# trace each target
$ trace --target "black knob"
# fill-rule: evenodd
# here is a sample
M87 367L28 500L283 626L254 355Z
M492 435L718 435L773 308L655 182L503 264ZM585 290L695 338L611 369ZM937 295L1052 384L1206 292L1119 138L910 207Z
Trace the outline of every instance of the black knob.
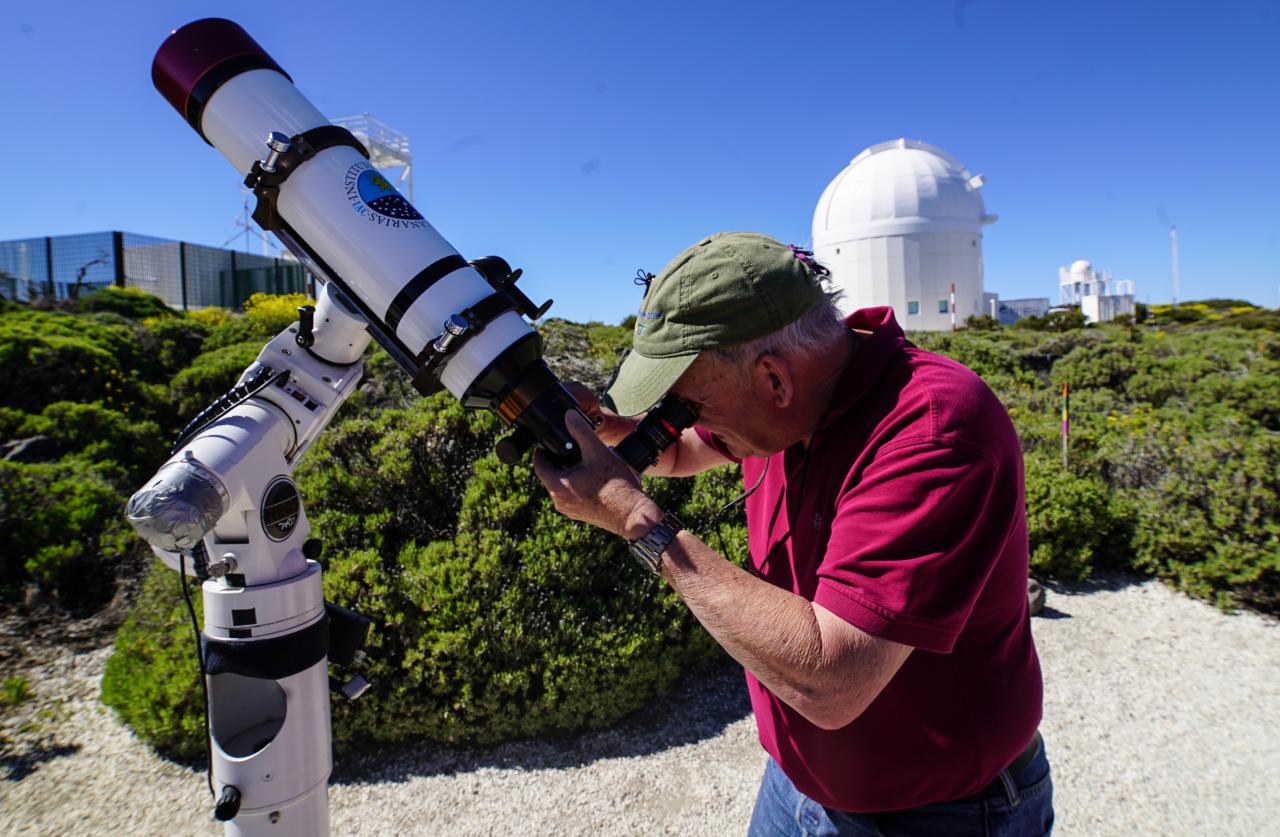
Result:
M314 344L314 323L315 307L308 305L298 307L299 321L298 331L295 342L302 348L308 348Z
M514 465L535 444L537 440L534 434L523 426L518 426L515 431L495 444L495 451L500 461L507 465Z
M234 818L238 813L241 802L241 794L235 786L225 785L214 811L214 816L218 821L227 822Z
M303 545L302 550L304 557L310 560L318 561L323 551L323 542L315 538L310 538L305 541Z

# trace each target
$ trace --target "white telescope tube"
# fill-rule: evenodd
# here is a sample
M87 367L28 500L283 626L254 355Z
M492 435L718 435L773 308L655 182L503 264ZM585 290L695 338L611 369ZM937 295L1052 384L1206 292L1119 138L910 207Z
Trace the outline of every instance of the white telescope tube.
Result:
M307 244L416 357L440 333L447 318L491 294L493 289L354 147L338 146L325 149L296 169L279 188L278 213L300 240ZM172 103L179 95L191 124L244 176L267 151L263 140L274 131L291 137L330 124L275 63L238 25L222 19L199 20L174 32L157 53L152 77ZM507 311L459 350L442 372L441 382L458 399L502 351L533 331L516 311Z
M211 18L193 22L173 32L157 52L152 69L153 83L180 114L253 185L264 214L254 218L279 236L308 266L334 284L367 321L372 334L414 378L415 386L428 393L437 381L468 407L491 409L518 431L498 444L499 457L511 463L535 442L562 465L573 464L581 455L564 426L564 413L580 408L542 361L540 338L522 316L538 317L543 312L513 287L516 274L501 259L484 260L484 275L459 255L368 160L366 150L344 129L332 125L294 86L289 76L240 26L228 20Z

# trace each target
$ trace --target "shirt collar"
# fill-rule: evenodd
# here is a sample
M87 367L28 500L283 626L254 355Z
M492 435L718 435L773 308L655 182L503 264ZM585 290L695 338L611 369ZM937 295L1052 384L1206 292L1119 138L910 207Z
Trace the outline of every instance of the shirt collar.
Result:
M855 406L879 380L894 357L910 344L895 318L892 307L876 307L857 310L844 319L845 328L871 334L859 334L860 344L845 366L818 428L820 433Z

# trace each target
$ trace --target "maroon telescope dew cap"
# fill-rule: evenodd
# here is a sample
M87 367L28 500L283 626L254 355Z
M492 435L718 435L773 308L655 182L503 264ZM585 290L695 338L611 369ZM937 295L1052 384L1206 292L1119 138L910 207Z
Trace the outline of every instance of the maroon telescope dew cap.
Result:
M220 18L208 18L195 21L173 31L158 50L152 64L152 82L169 103L204 137L200 122L204 106L222 84L241 73L255 69L272 69L292 81L288 75L242 27L232 21Z

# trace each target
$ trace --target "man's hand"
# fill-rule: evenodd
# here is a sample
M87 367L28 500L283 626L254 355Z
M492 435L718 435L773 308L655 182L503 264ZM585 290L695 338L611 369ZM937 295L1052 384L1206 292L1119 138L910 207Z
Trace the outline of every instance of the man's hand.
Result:
M588 523L634 541L663 518L662 510L642 492L638 475L597 437L588 423L574 411L566 414L566 428L580 447L582 458L578 464L561 471L539 451L535 454L534 471L552 498L558 511L570 518Z
M574 397L583 411L596 425L595 432L607 445L615 445L632 432L638 423L635 419L621 416L602 406L597 396L587 386L575 381L567 381L562 384L569 394Z

